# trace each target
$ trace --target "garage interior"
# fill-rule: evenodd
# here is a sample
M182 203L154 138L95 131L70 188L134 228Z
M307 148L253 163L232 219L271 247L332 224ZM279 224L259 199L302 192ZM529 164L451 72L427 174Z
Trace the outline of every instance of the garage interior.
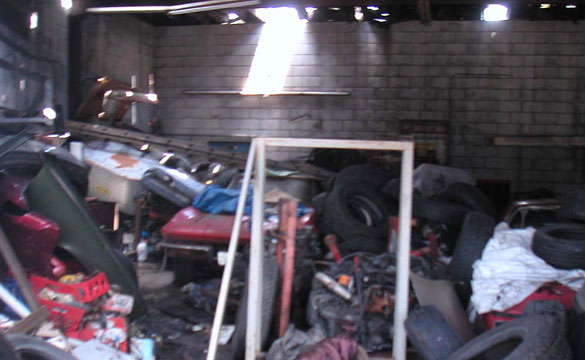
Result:
M459 0L208 0L191 2L151 0L0 0L0 354L2 359L181 359L356 360L371 359L470 360L585 360L585 1L577 0L544 2Z

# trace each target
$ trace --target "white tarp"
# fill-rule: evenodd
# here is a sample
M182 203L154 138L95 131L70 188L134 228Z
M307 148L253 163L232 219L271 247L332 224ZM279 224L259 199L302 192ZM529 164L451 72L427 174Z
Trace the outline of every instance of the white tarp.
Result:
M473 266L473 278L471 282L473 293L471 301L477 312L481 314L493 311L503 311L521 302L546 282L556 281L567 286L576 291L582 286L585 279L585 270L565 270L555 269L532 252L531 245L535 228L519 229L510 229L506 223L501 223L496 226L494 234L485 247L481 260L476 261Z

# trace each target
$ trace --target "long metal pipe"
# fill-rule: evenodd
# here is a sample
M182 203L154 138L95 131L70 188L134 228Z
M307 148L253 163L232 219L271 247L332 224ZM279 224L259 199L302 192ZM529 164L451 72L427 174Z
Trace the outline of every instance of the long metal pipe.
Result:
M206 1L195 2L175 5L152 5L130 6L95 7L86 8L86 12L97 14L115 14L138 13L164 13L186 9L190 9L219 4L233 3L238 0L208 0ZM168 14L171 15L178 15L176 14Z
M260 4L260 0L251 0L247 1L233 2L222 4L204 6L200 6L188 8L177 10L172 10L167 13L167 15L178 15L217 10L244 7L252 6Z
M215 360L219 337L220 330L223 320L229 289L230 281L232 276L243 214L244 210L254 162L256 149L254 140L252 142L249 151L237 207L228 249L226 264L224 268L217 304L212 327L208 350L206 360Z
M31 311L1 284L0 285L0 300L1 300L20 317L24 318L31 314Z

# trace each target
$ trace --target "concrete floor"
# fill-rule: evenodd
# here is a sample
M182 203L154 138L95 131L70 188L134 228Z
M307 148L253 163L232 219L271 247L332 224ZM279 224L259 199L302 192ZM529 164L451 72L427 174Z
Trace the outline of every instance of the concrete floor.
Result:
M138 332L156 339L157 343L157 359L181 360L196 360L205 359L207 350L210 331L213 318L211 314L187 305L183 301L184 295L179 288L173 285L174 275L172 271L159 271L159 265L151 263L138 263L137 269L139 284L141 291L149 308L149 315L136 321L136 327ZM228 346L220 347L217 356L217 360L227 360L232 358ZM203 325L203 330L192 332L193 325Z

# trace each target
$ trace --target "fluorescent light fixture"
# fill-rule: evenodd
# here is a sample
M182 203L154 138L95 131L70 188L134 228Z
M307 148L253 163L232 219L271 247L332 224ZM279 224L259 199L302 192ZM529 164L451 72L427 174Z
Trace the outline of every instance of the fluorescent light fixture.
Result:
M569 9L573 9L577 8L577 5L571 4L565 6L567 7L565 8Z
M177 15L208 11L225 9L245 7L252 6L260 4L260 0L251 0L249 1L232 2L221 4L205 6L201 6L183 9L177 10L172 10L167 12L167 15Z
M244 95L269 95L278 93L282 91L292 60L294 50L304 31L306 22L299 19L298 11L294 8L288 7L268 8L256 9L255 13L264 23L261 34L252 63L245 86L240 93Z
M228 19L231 20L235 20L239 18L239 15L237 13L231 12L229 13L228 14Z
M378 11L379 9L379 7L374 5L371 5L367 6L367 9L373 11Z
M361 7L354 7L354 18L358 21L362 21L364 17L364 15Z
M72 8L73 4L72 0L61 0L61 7L66 11L70 10Z
M42 115L51 120L55 120L57 116L56 111L53 109L49 107L42 109Z
M383 23L387 22L387 19L381 18L376 18L373 20L381 23Z
M38 12L32 12L29 17L29 29L36 29L38 26Z
M384 13L379 14L384 17L388 17L390 14L387 12L382 12Z
M508 8L504 5L500 4L488 4L484 9L482 13L482 20L488 22L503 21L509 19L509 12Z
M169 12L202 7L213 5L222 4L233 3L238 0L206 0L208 1L203 1L167 6L150 5L142 6L124 6L102 7L91 7L85 10L89 13L123 13L165 13ZM169 15L179 15L175 13Z
M544 4L540 4L540 9L547 9L551 8L551 4L547 3L542 3Z
M341 9L338 7L329 7L329 10L338 11Z
M118 6L116 7L91 7L86 9L86 12L91 13L137 13L163 13L171 10L169 6Z

